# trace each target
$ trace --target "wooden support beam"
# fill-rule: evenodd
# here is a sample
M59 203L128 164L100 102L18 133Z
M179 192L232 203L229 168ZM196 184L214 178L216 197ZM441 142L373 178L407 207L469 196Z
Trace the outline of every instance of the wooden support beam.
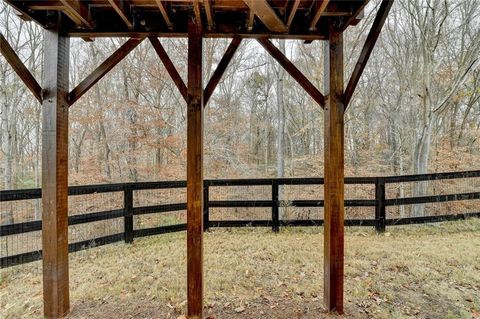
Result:
M280 19L267 1L268 0L244 0L247 6L248 6L270 31L282 33L287 33L288 29L284 22Z
M324 120L324 217L325 224L324 229L324 298L327 311L334 311L343 314L344 250L344 110L343 89L344 81L343 35L330 24L329 29L329 40L325 52L325 78L326 100Z
M170 76L176 86L185 100L186 101L188 100L187 87L178 72L170 58L158 39L159 38L150 37L149 39L157 54L161 60Z
M93 28L93 25L89 17L89 11L87 5L83 2L79 0L59 0L64 5L65 9L65 14L70 18L77 24L86 26L88 28Z
M41 103L42 101L42 89L35 78L22 62L1 32L0 35L0 53L2 54L18 76L20 77L22 81L33 94L37 100Z
M88 76L73 89L68 95L68 101L71 106L82 96L111 70L121 61L136 47L143 41L143 38L139 39L131 38L118 49L99 66Z
M203 111L202 56L202 27L191 20L188 27L189 38L188 39L188 88L187 111L187 296L188 306L187 315L189 319L198 319L202 318L203 312Z
M69 82L69 38L61 35L58 28L54 30L47 30L45 33L43 78L44 94L42 109L42 196L42 246L44 314L45 318L59 318L65 316L69 311L69 275L68 252L68 117L69 111L67 97Z
M167 26L170 30L172 30L174 26L170 19L165 7L161 0L155 0L158 7L164 19Z
M356 11L351 14L353 15L351 15L342 22L342 25L340 29L341 31L345 31L348 27L349 26L353 24L354 25L356 24L355 20L359 19L363 13L364 11L364 9L369 2L371 0L363 0L365 1L361 1L359 6L357 7Z
M287 21L287 29L290 29L290 27L297 11L301 0L295 0L295 1L289 15L289 17Z
M213 9L212 8L211 0L203 0L205 10L207 19L207 28L210 32L211 31L214 29Z
M126 0L107 0L110 4L125 23L129 29L133 29L134 27L129 11L128 4Z
M200 25L201 27L202 23L201 15L200 4L200 0L193 0L192 6L193 4L193 9L195 16L196 24Z
M292 76L319 105L323 108L325 104L325 99L323 95L303 74L280 50L267 39L262 38L257 40L282 67Z
M354 93L359 81L377 41L384 24L388 15L393 4L393 0L383 0L378 11L375 19L372 25L360 55L351 76L346 88L345 93L345 108L348 108L348 106Z
M242 41L242 39L238 37L234 37L232 40L224 55L218 65L216 69L206 87L204 91L204 105L208 105L207 104L210 98L218 84L229 64L235 53Z
M322 15L325 11L329 3L329 0L323 0L319 7L318 7L315 15L311 22L310 26L310 30L315 30L316 28L316 26Z
M255 16L254 12L250 8L248 15L247 28L248 32L252 31L253 29L254 22Z

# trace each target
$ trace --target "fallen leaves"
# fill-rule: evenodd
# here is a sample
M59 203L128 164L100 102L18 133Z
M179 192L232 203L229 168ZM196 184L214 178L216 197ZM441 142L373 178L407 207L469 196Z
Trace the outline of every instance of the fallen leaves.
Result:
M233 310L237 313L240 313L245 311L245 308L242 306L240 306L236 308Z

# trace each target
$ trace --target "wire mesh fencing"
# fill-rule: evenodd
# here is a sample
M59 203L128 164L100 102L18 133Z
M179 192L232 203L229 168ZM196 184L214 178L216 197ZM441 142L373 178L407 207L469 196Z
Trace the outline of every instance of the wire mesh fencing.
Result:
M187 185L185 181L158 182L81 186L69 188L69 248L71 252L120 241L131 243L134 238L187 229ZM379 232L384 231L386 226L460 219L472 216L480 217L480 171L405 176L345 178L345 226L374 226ZM324 218L324 178L281 178L277 179L208 180L204 182L204 228L214 227L267 226L278 232L280 226L297 226L322 225ZM2 191L0 201L0 255L2 268L41 259L42 237L42 224L41 189ZM41 263L32 263L32 271L41 271Z
M417 181L396 181L386 184L386 199L391 201L393 205L387 206L387 216L392 219L399 218L408 218L443 215L447 214L454 215L468 213L480 212L480 200L474 196L466 195L478 193L480 189L480 177L475 175L469 177L468 173L464 176L457 174L449 178L441 179L433 179ZM422 203L402 204L402 198L419 198L423 197L431 202ZM457 195L456 200L446 201L441 196ZM463 201L461 195L465 195Z

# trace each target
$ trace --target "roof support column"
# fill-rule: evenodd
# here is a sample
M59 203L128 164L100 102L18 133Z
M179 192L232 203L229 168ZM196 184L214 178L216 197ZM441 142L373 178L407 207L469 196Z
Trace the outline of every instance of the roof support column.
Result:
M324 196L324 218L325 222L324 233L324 299L327 310L343 313L344 250L344 111L345 107L343 94L344 78L343 36L330 22L329 40L325 47L325 88L326 100L324 118Z
M192 21L188 27L188 74L187 97L187 294L188 306L187 315L189 319L197 319L202 318L203 310L203 111L204 113L202 74L202 30L201 26Z
M68 252L68 121L69 105L67 101L67 96L69 89L69 38L59 33L59 22L55 30L45 30L44 74L43 79L44 92L43 94L42 117L42 203L43 207L42 220L43 285L44 307L44 316L48 318L57 318L65 316L69 311L69 275Z

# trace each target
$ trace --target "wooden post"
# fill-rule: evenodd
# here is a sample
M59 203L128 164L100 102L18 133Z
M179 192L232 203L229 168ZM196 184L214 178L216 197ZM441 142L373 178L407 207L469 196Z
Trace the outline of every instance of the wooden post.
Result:
M124 186L124 239L125 243L133 243L134 236L133 225L133 192L132 185L129 183Z
M209 212L209 186L208 181L205 181L204 184L204 199L203 197L204 205L204 221L203 219L204 227L204 231L208 231L209 229L209 219L210 221Z
M187 291L188 306L187 315L189 319L195 319L202 318L203 306L203 96L202 73L202 27L194 22L190 22L188 28L188 77L187 100Z
M65 316L69 311L69 277L68 252L68 111L67 95L69 88L69 38L60 34L58 25L55 30L46 30L45 35L43 77L44 87L42 111L43 120L42 133L42 201L43 208L42 223L43 284L44 310L44 316L48 318L57 318Z
M327 310L343 313L343 287L344 265L344 107L343 89L344 85L343 70L343 36L330 22L329 39L325 52L325 95L327 93L324 117L324 136L325 140L324 163L324 217L325 221L324 234L324 297Z
M272 183L272 231L276 233L278 233L280 224L279 217L279 185L277 181L273 180Z
M375 204L375 228L378 233L384 233L386 225L386 219L385 196L385 180L380 177L376 179L375 188L375 199L376 197Z

